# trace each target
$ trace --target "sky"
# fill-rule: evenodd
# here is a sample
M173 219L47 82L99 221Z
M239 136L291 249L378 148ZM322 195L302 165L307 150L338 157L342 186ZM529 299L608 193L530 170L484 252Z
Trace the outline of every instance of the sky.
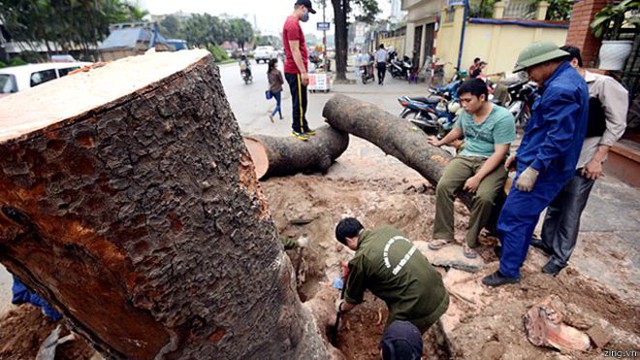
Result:
M180 11L188 13L207 13L217 16L224 14L244 18L251 23L256 25L263 35L279 35L286 17L292 13L295 0L138 0L138 5L142 8L147 10L154 15L170 14ZM316 14L310 14L310 21L302 24L303 32L308 33L314 33L320 36L321 32L316 32L316 22L322 22L322 9L317 7L314 1L312 1ZM378 0L378 4L386 18L389 16L390 8L389 0ZM326 15L326 21L332 22L333 9L330 5L331 1L327 0ZM331 33L333 33L333 23L331 23Z

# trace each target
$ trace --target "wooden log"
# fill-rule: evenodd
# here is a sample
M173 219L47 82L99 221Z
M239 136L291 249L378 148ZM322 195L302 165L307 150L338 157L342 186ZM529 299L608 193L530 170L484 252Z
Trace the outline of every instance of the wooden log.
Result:
M0 261L64 315L66 321L108 359L193 358L242 359L258 358L327 359L329 354L309 310L298 301L291 265L279 242L247 150L221 84L219 71L206 51L183 51L126 58L91 71L67 77L0 99Z
M429 182L435 186L443 174L445 166L453 157L446 151L431 145L427 141L427 135L409 122L386 112L374 105L340 94L336 94L326 104L323 110L323 115L331 126L341 131L349 133L369 141L376 145L386 153L395 157L424 176ZM465 205L471 208L472 196L465 192L460 192L459 196Z
M259 179L270 176L292 175L301 172L311 172L318 171L324 174L333 163L348 147L349 139L348 134L334 129L328 126L324 126L316 130L316 136L311 136L309 141L301 141L292 137L275 137L263 135L245 136L244 140L253 161Z

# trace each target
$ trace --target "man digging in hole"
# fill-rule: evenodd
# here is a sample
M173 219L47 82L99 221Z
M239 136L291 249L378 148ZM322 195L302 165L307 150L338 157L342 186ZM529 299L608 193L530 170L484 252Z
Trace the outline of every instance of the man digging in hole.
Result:
M507 109L489 102L486 83L480 79L471 79L462 84L459 90L459 99L464 111L456 122L453 129L441 141L433 136L429 137L429 143L438 147L452 142L464 136L465 140L464 149L452 160L447 165L436 189L436 210L433 233L433 240L428 245L431 250L439 250L454 239L454 200L456 191L464 190L475 194L469 220L469 228L463 249L465 257L473 259L479 256L474 249L477 245L477 239L480 232L490 219L495 199L499 192L503 190L507 174L502 165L509 151L510 143L516 139L515 122L513 116Z
M347 313L363 301L364 291L368 289L387 304L389 315L387 321L387 327L395 321L407 321L415 325L422 334L445 313L449 304L449 297L440 275L421 252L396 228L388 226L365 230L362 224L355 218L345 218L338 223L335 231L337 240L355 252L354 258L349 262L349 272L343 299L336 300L336 310L340 313Z

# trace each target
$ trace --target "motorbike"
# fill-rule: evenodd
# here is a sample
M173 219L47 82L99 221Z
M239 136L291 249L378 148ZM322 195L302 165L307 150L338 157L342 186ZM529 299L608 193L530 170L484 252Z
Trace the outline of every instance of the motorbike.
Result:
M432 135L436 135L440 138L444 137L453 127L461 108L458 100L448 99L444 96L436 95L431 95L426 97L413 97L403 96L398 98L400 105L404 107L400 115L403 119L407 119L426 133Z
M444 86L438 87L430 87L429 92L433 95L439 96L443 97L448 100L457 100L458 96L457 92L459 87L463 84L463 79L458 79Z
M252 82L252 75L250 69L244 69L246 70L241 70L241 72L242 78L246 85Z
M360 65L360 72L363 85L364 84L371 80L371 81L375 80L375 78L373 68L373 63L368 63L370 64L366 64Z
M393 78L399 78L408 79L411 72L413 66L408 56L404 56L403 60L399 60L394 58L391 58L387 66L389 71Z
M510 85L507 90L510 98L509 104L507 107L514 117L517 126L524 128L531 114L531 107L535 99L537 87L536 87L535 83L527 81L523 81Z

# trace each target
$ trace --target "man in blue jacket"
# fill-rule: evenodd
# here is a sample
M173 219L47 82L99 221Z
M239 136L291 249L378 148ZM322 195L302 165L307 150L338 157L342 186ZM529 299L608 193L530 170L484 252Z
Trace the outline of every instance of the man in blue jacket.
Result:
M481 280L485 285L496 286L520 282L520 268L525 260L533 232L541 213L560 191L568 180L573 176L585 136L588 116L589 93L585 80L568 62L569 54L551 42L537 42L530 45L520 53L514 72L526 70L530 79L538 84L538 97L532 106L532 115L526 126L524 137L516 154L507 160L505 167L509 168L515 165L516 177L498 220L498 235L502 244L502 252L499 270Z

